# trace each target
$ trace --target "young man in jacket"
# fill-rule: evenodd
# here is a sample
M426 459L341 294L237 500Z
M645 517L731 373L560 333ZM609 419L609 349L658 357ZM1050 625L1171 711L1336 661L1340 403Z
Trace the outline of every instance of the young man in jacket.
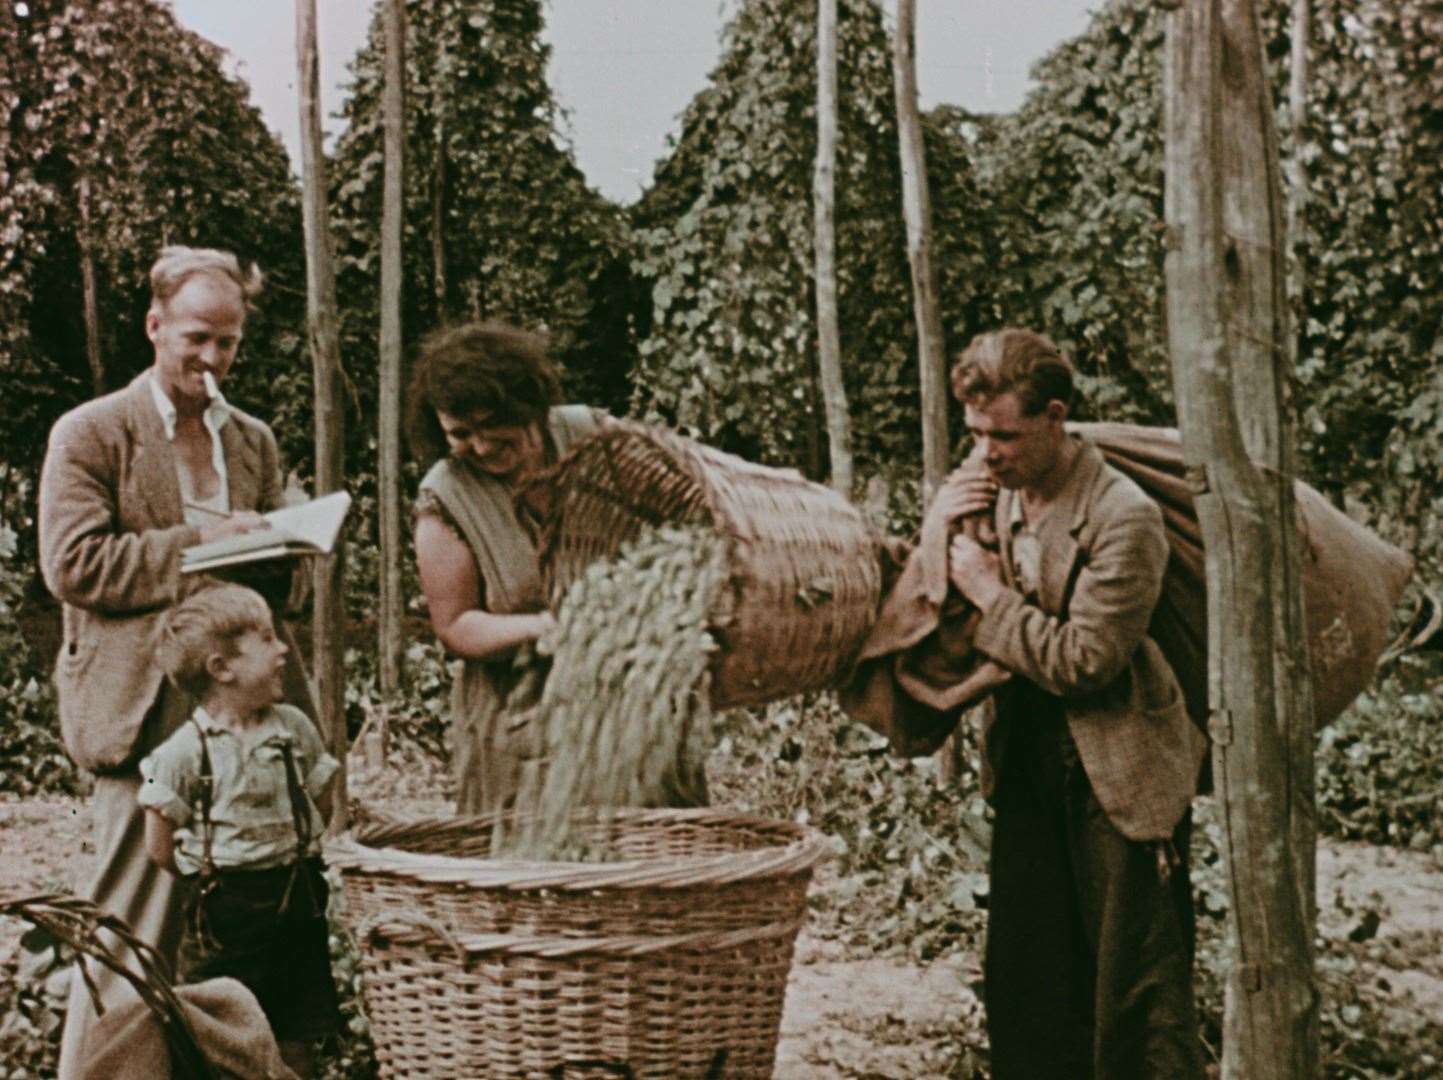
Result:
M1031 331L1011 329L981 336L961 355L951 377L986 469L959 469L940 490L934 511L950 518L991 509L999 540L996 554L961 533L948 548L952 584L980 611L972 644L1014 675L988 702L984 723L983 789L995 808L984 993L995 1080L1193 1080L1202 1076L1192 984L1193 918L1187 860L1191 803L1207 744L1186 713L1176 677L1148 631L1169 555L1160 510L1136 485L1106 464L1097 448L1064 429L1073 394L1072 367L1050 340Z

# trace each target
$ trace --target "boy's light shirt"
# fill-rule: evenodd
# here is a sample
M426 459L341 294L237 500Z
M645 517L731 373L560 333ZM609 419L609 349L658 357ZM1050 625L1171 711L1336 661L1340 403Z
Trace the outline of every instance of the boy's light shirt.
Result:
M256 869L285 865L296 858L296 840L281 745L291 745L297 773L306 794L306 812L312 817L312 853L316 853L325 824L314 802L340 766L326 750L311 721L295 707L277 703L254 728L238 733L216 723L203 709L197 708L194 719L204 731L212 769L211 854L217 867ZM183 875L196 874L202 867L204 852L201 819L201 742L194 723L187 722L139 765L143 781L138 798L141 806L159 811L176 827L174 835L176 865Z

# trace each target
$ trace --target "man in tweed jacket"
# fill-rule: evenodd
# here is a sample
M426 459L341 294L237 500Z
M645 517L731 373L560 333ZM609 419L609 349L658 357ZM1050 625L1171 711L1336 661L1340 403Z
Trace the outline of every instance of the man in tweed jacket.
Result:
M246 276L230 253L177 247L164 250L151 272L153 300L145 327L155 350L155 364L127 387L76 408L59 419L51 433L39 489L40 563L48 587L62 603L64 633L55 673L63 740L75 763L97 775L92 803L96 864L89 894L101 908L124 919L138 936L172 960L182 924L182 898L175 878L151 865L143 846L143 815L137 804L139 759L166 739L189 713L189 703L167 684L152 658L152 632L162 611L198 586L197 579L180 574L181 551L188 546L255 528L283 496L275 436L264 423L226 404L218 391L235 358L250 297L259 283L254 271ZM80 1069L95 1016L83 979L73 976L60 1062L61 1080ZM287 699L304 707L311 703L296 649L285 673ZM124 982L97 965L88 965L105 1002L129 992Z
M995 808L984 994L995 1080L1192 1079L1202 1075L1191 983L1193 920L1187 862L1189 811L1206 743L1186 714L1176 677L1147 631L1169 556L1160 510L1136 485L1106 464L1096 447L1068 435L1063 427L1072 396L1072 368L1048 339L1025 330L1003 330L974 340L953 370L953 384L987 469L958 471L941 490L931 513L954 517L994 507L998 554L959 533L949 548L949 577L980 613L972 644L1015 676L992 696L984 722L983 789Z

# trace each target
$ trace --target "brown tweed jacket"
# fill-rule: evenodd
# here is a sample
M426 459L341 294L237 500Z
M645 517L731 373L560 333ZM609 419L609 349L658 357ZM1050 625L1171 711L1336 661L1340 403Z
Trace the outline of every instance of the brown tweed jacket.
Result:
M972 643L1007 669L1062 699L1069 730L1099 803L1117 830L1135 841L1168 838L1193 797L1207 742L1187 715L1178 680L1146 630L1160 594L1169 551L1159 508L1131 481L1105 463L1097 448L1085 440L1062 491L1035 528L1040 552L1036 607L1026 602L1019 591L1009 591L980 616ZM1011 727L1028 719L1016 713L1014 686L1001 687L987 703L984 719L983 793L992 795ZM1017 493L1003 490L996 509L1004 575L1013 590L1009 526Z
M152 638L159 613L200 585L200 580L180 574L181 551L199 540L198 530L184 523L174 453L147 384L148 372L125 388L85 404L62 416L51 431L39 489L39 541L42 575L63 608L63 641L55 672L62 733L67 750L80 767L97 771L113 769L131 760L145 715L155 700L164 675L152 662ZM221 433L232 510L270 510L280 504L282 484L276 440L266 424L235 408ZM286 676L288 698L306 684L296 649L291 649Z

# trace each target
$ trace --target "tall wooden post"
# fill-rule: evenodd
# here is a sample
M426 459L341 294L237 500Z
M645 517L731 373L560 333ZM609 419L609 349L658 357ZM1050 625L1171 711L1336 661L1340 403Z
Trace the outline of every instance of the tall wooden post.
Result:
M328 218L326 165L323 151L315 0L296 0L296 28L303 191L303 215L306 256L308 328L313 363L317 495L340 489L343 483L344 418L332 241ZM344 649L343 544L332 557L316 561L312 638L312 661L322 725L332 752L343 765L335 796L331 828L340 830L347 825L347 797L344 766L349 748L345 721L343 653Z
M447 161L446 140L446 95L449 91L449 56L446 44L446 29L444 25L439 28L440 39L432 89L434 120L434 148L431 173L432 197L430 226L436 323L441 326L449 322L448 287L446 264L445 232L446 165Z
M836 285L834 217L834 183L837 131L837 0L818 0L817 37L818 80L817 103L817 144L814 179L815 280L820 378L828 433L832 488L849 499L852 495L853 473L850 421L841 365Z
M1289 167L1290 182L1287 200L1287 232L1291 271L1290 280L1294 314L1299 319L1304 317L1306 277L1302 252L1308 190L1307 171L1304 155L1307 138L1307 89L1309 73L1309 42L1311 35L1311 0L1293 0L1292 8L1289 83L1289 109L1292 145Z
M1189 0L1169 15L1165 98L1166 134L1167 301L1170 343L1186 459L1193 474L1207 559L1211 725L1214 775L1223 814L1224 848L1230 877L1233 961L1227 974L1223 1074L1229 1080L1309 1080L1319 1075L1317 998L1313 978L1315 819L1313 784L1313 718L1293 486L1292 345L1285 292L1285 233L1280 194L1279 157L1259 29L1251 0Z
M945 345L937 296L936 278L931 258L932 241L931 212L922 128L918 106L915 67L915 0L898 0L893 59L895 97L900 148L901 181L917 332L923 443L923 499L928 503L947 475L949 449ZM937 754L940 774L944 780L951 781L960 773L960 745L955 738L949 738Z
M401 575L401 526L400 443L402 319L401 307L404 146L405 13L404 0L386 0L383 12L386 49L383 98L384 172L381 232L381 301L379 339L378 511L381 556L378 637L381 690L392 694L399 686L403 649L403 606Z
M936 279L932 261L931 213L921 120L918 108L915 66L915 0L898 0L893 59L895 96L900 149L902 192L918 339L923 443L923 495L928 500L946 476L949 454L945 347L938 304Z
M93 234L90 212L90 177L82 171L77 182L77 204L79 223L77 238L80 260L86 355L95 397L103 395L107 389L105 372L99 336L97 290L93 251Z

